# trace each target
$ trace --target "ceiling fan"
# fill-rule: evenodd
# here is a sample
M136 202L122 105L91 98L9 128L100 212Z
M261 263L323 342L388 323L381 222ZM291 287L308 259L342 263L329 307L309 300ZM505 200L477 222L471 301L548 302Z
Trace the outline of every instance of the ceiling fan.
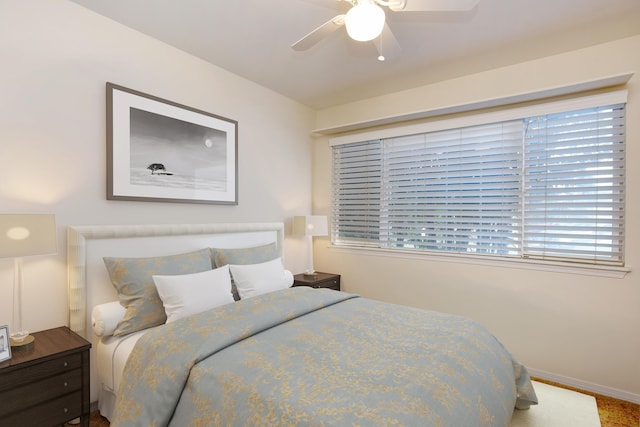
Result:
M472 10L481 0L336 0L351 3L352 7L347 13L338 15L323 24L292 44L292 49L299 51L307 50L339 28L345 26L349 37L357 41L365 42L379 38L379 43L375 43L379 54L378 60L384 60L383 52L399 52L399 45L386 22L383 6L394 12L405 12L418 11L422 12L467 11Z

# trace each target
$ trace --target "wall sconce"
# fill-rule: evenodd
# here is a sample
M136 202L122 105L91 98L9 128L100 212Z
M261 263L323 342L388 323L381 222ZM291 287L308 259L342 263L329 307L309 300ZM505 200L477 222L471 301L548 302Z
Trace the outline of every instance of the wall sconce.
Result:
M304 273L305 276L310 277L318 277L313 265L313 236L324 236L328 235L328 225L326 216L295 216L293 223L293 234L296 235L305 236L308 241L308 268Z
M25 350L33 346L34 339L22 325L22 293L23 271L23 257L28 256L51 254L55 254L57 250L55 216L51 214L0 214L0 258L14 257L14 265L13 309L12 318L12 328L10 332L11 349L15 351Z

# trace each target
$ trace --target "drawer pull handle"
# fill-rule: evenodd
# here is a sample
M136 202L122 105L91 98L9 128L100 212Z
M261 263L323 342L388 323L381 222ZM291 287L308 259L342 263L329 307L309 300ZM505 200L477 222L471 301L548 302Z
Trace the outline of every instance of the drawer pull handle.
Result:
M64 387L68 387L68 382L65 381L64 383Z
M68 362L65 361L63 364L63 367L67 367L68 366Z
M66 414L68 412L68 408L65 407L63 410L64 413Z

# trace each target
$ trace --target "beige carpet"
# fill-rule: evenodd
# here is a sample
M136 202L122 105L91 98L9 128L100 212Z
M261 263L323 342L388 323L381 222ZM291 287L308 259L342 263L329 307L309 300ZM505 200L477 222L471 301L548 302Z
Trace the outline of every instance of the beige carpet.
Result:
M576 392L535 381L533 383L539 403L528 410L522 411L515 410L510 427L601 427L596 400L593 396Z

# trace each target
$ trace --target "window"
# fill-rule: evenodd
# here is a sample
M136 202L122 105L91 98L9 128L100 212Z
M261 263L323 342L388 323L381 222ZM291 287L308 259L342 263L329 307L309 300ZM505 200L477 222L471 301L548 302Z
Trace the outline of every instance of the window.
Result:
M542 107L551 113L525 116L498 121L485 121L491 114L469 120L483 123L450 127L438 125L441 129L405 134L402 128L396 130L397 135L365 140L333 143L333 187L332 240L334 244L377 248L527 259L535 259L624 266L624 230L625 102L562 111L555 104ZM522 111L513 111L510 115L517 116Z

